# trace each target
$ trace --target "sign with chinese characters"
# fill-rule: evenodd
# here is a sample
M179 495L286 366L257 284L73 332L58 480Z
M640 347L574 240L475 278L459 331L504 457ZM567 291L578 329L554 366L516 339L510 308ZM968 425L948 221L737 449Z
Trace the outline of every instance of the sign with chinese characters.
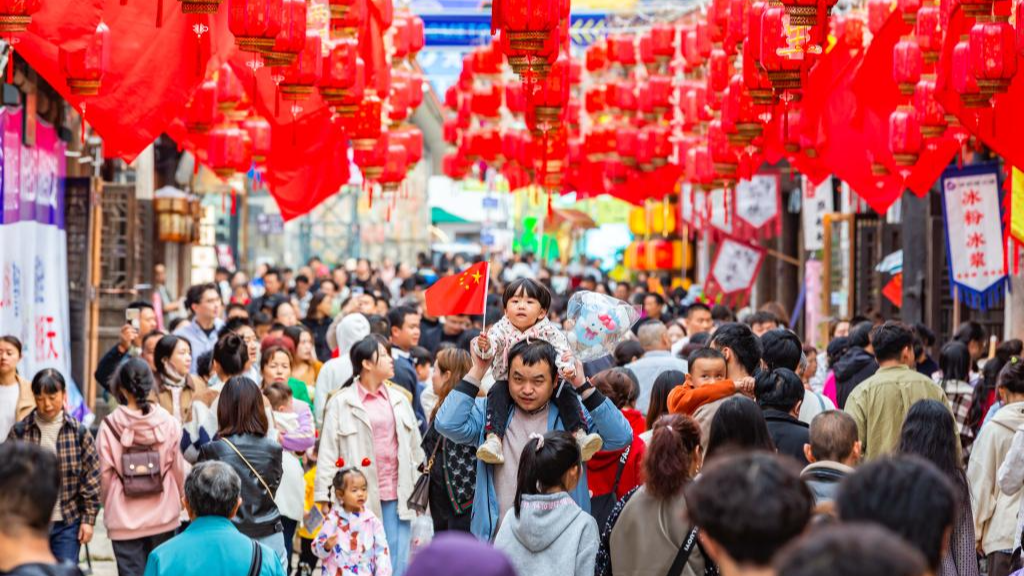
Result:
M827 178L817 186L813 186L805 175L802 179L802 224L804 236L804 248L808 251L816 251L824 248L824 225L823 220L825 215L834 211L834 199L832 178Z
M734 233L738 236L745 237L770 238L781 232L781 211L780 178L778 174L756 174L749 180L739 182L736 186L734 197L735 205Z
M947 250L951 281L962 301L972 308L984 309L994 304L1002 297L1007 277L999 193L998 168L994 165L967 166L964 170L949 170L944 174L942 184L946 228Z
M704 288L705 294L709 299L714 300L720 296L735 299L741 293L747 292L753 286L765 257L765 250L733 238L725 237L720 243Z
M7 108L0 112L0 131L2 158L0 165L2 208L0 218L0 334L13 335L21 341L24 350L18 372L29 379L42 368L56 368L71 382L68 286L64 196L65 148L54 128L43 123L38 124L36 145L30 148L22 145L22 111ZM69 386L69 401L74 415L80 418L85 415L83 399L76 386Z
M733 214L732 205L734 201L732 191L721 188L708 191L706 198L707 214L706 223L711 227L712 231L727 235L733 235Z

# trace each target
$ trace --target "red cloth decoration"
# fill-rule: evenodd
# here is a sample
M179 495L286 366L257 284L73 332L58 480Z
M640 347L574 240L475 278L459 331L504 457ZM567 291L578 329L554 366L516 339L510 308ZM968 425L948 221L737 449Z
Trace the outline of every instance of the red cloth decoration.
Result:
M214 15L186 16L175 10L167 10L163 27L153 28L152 5L144 2L131 2L126 5L107 1L101 18L110 28L112 41L110 60L99 95L87 100L86 120L104 138L104 152L107 157L118 157L130 162L181 116L194 91L203 80L204 74L196 74L197 60L203 70L220 65L233 48L233 39L226 26L226 10ZM71 95L59 64L58 45L30 32L22 35L18 51L63 97L74 103L81 101ZM42 13L49 13L51 7L62 6L59 20L68 20L66 15L73 10L76 16L75 28L87 27L91 34L98 24L98 19L85 27L77 19L79 2L72 10L68 1L47 2ZM191 29L193 24L202 24L208 28L199 42ZM72 28L50 27L70 35ZM94 0L90 0L84 5L92 6Z

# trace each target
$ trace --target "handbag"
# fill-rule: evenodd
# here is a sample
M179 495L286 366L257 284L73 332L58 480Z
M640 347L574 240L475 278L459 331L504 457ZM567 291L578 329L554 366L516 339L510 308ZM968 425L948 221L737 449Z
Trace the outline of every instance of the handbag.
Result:
M273 491L269 487L259 473L234 445L230 441L225 438L220 439L227 444L242 460L247 466L265 490L271 501L275 500L275 496Z
M618 501L617 494L622 474L630 453L631 446L625 449L619 460L614 482L610 493L591 497L591 514L595 519L600 527L604 527L613 510Z
M412 493L407 502L407 506L412 510L420 514L425 513L429 505L429 491L430 473L434 465L436 456L438 450L445 441L442 436L436 444L428 461L425 466L421 466L421 475L417 480Z

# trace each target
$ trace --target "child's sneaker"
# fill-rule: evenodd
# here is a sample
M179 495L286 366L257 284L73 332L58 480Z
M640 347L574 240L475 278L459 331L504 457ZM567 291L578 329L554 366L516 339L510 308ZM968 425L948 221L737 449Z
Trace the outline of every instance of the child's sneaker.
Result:
M504 464L502 440L496 434L490 433L486 437L485 441L478 449L476 453L477 458L486 463L494 465L500 464Z
M575 431L574 436L580 448L582 461L587 462L603 447L603 439L597 434L587 434L583 429Z

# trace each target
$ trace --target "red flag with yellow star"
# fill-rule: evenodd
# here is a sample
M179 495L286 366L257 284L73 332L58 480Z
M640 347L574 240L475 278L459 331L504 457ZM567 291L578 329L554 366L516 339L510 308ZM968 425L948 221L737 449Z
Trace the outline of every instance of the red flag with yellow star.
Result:
M481 262L458 274L440 279L425 291L426 314L430 316L437 317L455 315L481 315L485 312L488 287L489 268L487 262Z

